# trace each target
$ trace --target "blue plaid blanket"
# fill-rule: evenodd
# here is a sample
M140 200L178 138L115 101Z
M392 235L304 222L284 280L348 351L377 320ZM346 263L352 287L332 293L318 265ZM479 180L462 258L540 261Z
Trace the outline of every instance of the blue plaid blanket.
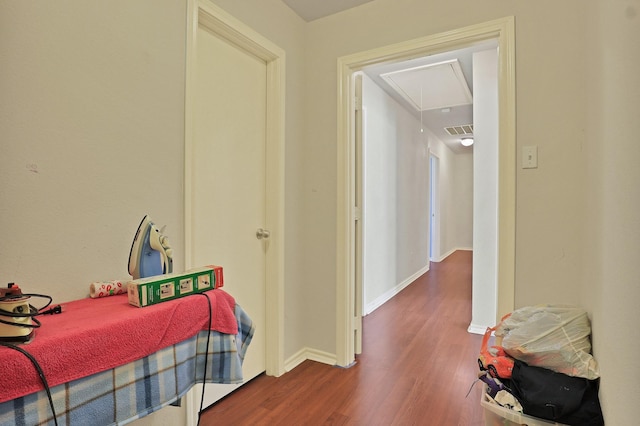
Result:
M51 391L59 425L122 425L147 415L175 402L187 393L195 383L202 383L204 374L205 353L207 358L206 382L232 384L242 382L242 362L254 332L252 321L240 306L236 305L235 312L239 327L238 335L228 335L211 330L208 349L206 348L207 332L203 331L195 336L136 361L80 379L53 387ZM45 390L0 404L0 425L32 426L54 424L53 416Z

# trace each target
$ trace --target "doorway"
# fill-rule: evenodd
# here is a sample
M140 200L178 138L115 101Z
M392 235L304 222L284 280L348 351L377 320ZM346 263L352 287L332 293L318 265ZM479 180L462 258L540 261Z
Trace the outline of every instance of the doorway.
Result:
M354 196L357 192L355 175L356 171L353 110L353 74L372 64L404 60L469 46L475 43L495 39L498 44L498 96L499 100L498 117L499 122L498 141L498 197L497 208L499 212L497 262L497 314L509 312L513 309L515 232L515 106L514 18L510 17L387 47L340 58L338 62L338 89L339 93L338 116L338 156L337 279L336 358L338 365L347 366L355 360L354 348L359 344L353 340L353 324L359 320L354 312L355 280L354 268L357 261L353 256L355 243Z
M429 219L429 260L432 262L436 262L440 261L440 237L439 192L439 158L430 152L429 157Z

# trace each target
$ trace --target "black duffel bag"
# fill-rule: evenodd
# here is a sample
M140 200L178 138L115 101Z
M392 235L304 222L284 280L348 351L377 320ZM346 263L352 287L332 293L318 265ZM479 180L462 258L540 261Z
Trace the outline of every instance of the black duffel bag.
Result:
M543 368L531 366L516 359L512 373L511 388L514 395L522 405L524 414L573 426L604 426L604 421L598 395L598 380L589 380L585 378L570 376Z

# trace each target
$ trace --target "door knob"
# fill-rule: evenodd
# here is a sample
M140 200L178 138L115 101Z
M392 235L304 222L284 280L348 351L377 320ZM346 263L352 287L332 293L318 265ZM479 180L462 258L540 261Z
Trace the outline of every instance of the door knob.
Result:
M268 239L270 236L270 231L260 228L258 228L256 232L256 235L257 239Z

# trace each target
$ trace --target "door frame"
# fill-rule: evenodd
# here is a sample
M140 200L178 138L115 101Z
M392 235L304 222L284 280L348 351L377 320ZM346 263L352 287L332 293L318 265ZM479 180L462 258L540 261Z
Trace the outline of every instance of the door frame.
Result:
M440 180L439 172L440 164L440 157L430 150L428 158L429 166L429 240L429 262L441 262L440 239L440 188L439 184Z
M184 264L186 268L195 267L200 265L192 265L193 243L191 236L193 231L193 189L192 162L195 122L195 92L197 73L197 31L199 25L203 25L208 31L265 61L267 75L266 86L267 107L266 126L266 215L265 228L270 230L269 248L266 253L266 329L260 331L266 334L266 375L278 376L284 373L284 254L285 236L284 232L285 150L284 138L285 126L284 118L285 108L285 54L283 50L220 8L203 0L188 0L187 11L186 67L185 88L185 139L184 162L184 245L185 249Z
M515 181L516 177L515 78L515 18L511 16L492 21L338 58L337 69L337 97L338 101L337 132L337 183L336 308L336 364L346 367L355 361L354 325L359 320L354 313L355 281L355 224L354 219L355 175L355 124L353 119L354 101L353 75L365 67L379 63L406 60L469 46L482 41L494 39L498 42L499 157L498 162L498 256L497 309L498 317L513 310L515 288Z

